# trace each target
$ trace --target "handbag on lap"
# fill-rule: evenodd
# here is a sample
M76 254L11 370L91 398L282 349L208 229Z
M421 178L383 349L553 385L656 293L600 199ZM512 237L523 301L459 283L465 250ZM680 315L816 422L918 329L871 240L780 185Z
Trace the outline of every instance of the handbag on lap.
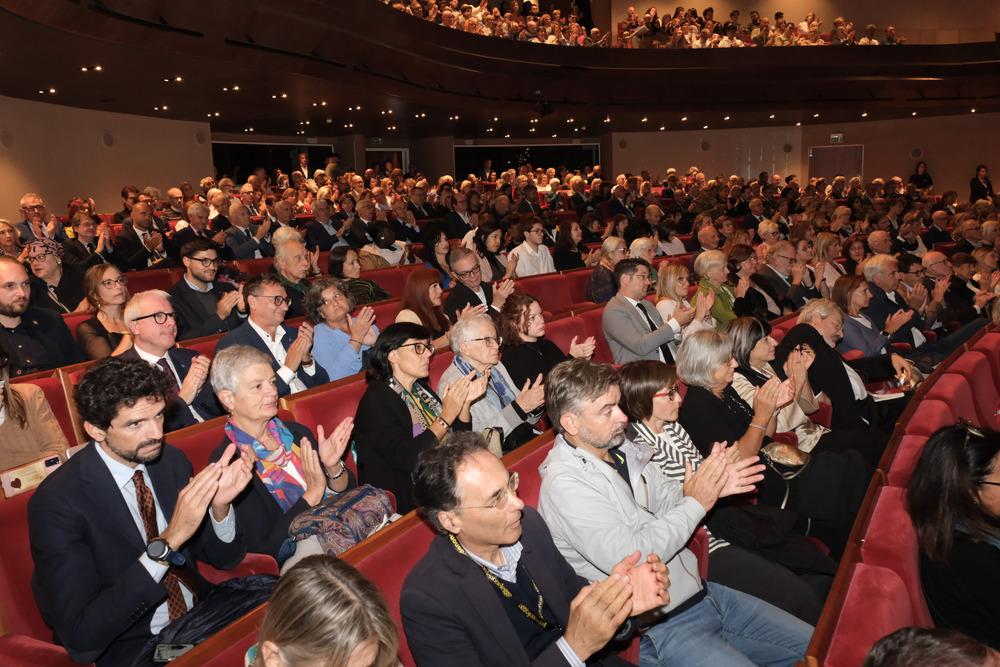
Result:
M394 512L391 501L385 491L366 484L340 493L303 512L293 520L289 527L289 536L297 542L314 534L327 554L337 556L378 530Z

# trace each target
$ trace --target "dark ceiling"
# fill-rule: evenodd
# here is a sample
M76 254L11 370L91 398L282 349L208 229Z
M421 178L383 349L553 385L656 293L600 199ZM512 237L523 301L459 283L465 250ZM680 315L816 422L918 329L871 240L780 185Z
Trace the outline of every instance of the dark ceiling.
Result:
M210 121L214 132L325 138L347 134L393 138L449 135L459 139L596 137L608 131L774 126L871 120L1000 110L999 44L849 48L786 48L696 51L646 51L570 48L521 43L458 33L403 14L375 0L265 2L249 0L162 0L142 3L121 0L0 0L0 94L85 108L178 119Z

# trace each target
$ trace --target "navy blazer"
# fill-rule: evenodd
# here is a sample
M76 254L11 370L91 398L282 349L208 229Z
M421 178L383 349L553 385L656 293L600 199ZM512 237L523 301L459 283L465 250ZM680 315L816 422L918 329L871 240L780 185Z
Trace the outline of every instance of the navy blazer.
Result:
M441 667L464 667L471 664L493 667L566 666L566 661L554 641L534 661L530 660L504 606L503 602L479 566L468 557L458 553L446 536L439 535L433 539L426 555L413 567L403 584L400 600L402 622L408 645L417 664ZM524 565L559 625L564 627L568 624L570 603L587 581L576 574L555 546L547 526L534 508L526 505L522 513L520 542L523 548L519 563ZM618 665L630 664L612 655L603 652L589 659L587 664Z
M900 310L908 312L913 310L899 292L895 293L898 304L891 301L886 292L870 281L868 284L872 297L871 301L868 307L862 310L880 330L884 330L887 319ZM925 327L925 319L915 311L910 320L890 337L889 341L893 343L905 343L913 345L913 339L912 332L914 328L921 332Z
M154 609L167 599L166 585L155 581L138 559L147 546L113 477L92 442L43 481L28 502L28 531L33 562L32 591L45 622L54 629L54 640L65 647L73 660L82 664L96 661L99 667L129 664L151 635L149 626ZM173 515L179 491L187 485L194 472L191 464L181 451L166 443L159 458L147 465L147 484L152 487L165 518ZM247 551L238 534L232 543L220 542L206 517L196 533L180 550L187 560L185 567L197 574L196 563L201 560L221 569L231 569L241 562ZM203 595L212 586L199 577Z
M238 306L234 306L233 310L225 320L219 318L214 308L211 313L206 313L203 306L196 293L183 277L167 290L174 308L178 331L177 340L186 340L231 331L245 322L246 318L239 315ZM216 303L224 294L238 290L234 285L216 280L212 284L211 293Z
M631 221L635 216L631 206L623 203L613 196L608 202L608 208L610 216L613 217L619 214L625 214Z
M478 306L479 305L486 305L490 314L497 312L490 308L493 301L493 289L490 283L483 281L481 284L486 300L485 304L482 303L474 292L463 284L459 282L453 286L444 302L444 311L446 315L452 323L456 323L458 313L468 305Z
M272 358L272 369L277 372L281 366L273 357L258 333L250 325L248 321L241 325L221 338L216 347L216 354L229 347L237 345L247 345L257 348ZM328 374L319 364L314 362L315 371L313 375L309 375L300 367L296 373L297 377L308 389L329 382ZM286 352L297 335L296 329L282 323L279 328L286 333L281 341ZM291 392L287 383L279 377L276 378L279 396L288 396Z
M457 212L451 210L445 218L446 233L449 239L464 239L467 233L474 229L471 224L465 222Z
M207 377L190 407L180 397L175 397L170 405L166 408L164 420L164 432L170 432L196 424L197 420L191 413L191 406L196 410L201 419L206 420L222 416L225 412L215 396L209 379ZM197 351L179 348L173 348L167 351L167 355L180 377L179 385L183 383L194 359L199 355ZM119 356L123 359L140 360L141 358L133 346Z
M258 242L254 237L260 225L251 225L246 231L234 226L226 230L226 238L225 245L232 251L234 260L244 260L254 258L256 250L260 250L262 257L273 257L275 253L273 246L265 237Z
M320 252L328 252L342 239L335 234L330 234L319 221L314 219L305 225L306 235L306 245L309 250L319 248ZM333 227L338 230L342 227L343 222L333 217L330 222Z

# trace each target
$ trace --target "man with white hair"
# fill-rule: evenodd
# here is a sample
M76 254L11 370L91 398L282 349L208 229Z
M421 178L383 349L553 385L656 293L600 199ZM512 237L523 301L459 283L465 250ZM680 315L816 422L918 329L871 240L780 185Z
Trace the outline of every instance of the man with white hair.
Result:
M309 273L311 261L310 253L302 243L297 241L287 241L276 246L274 265L277 273L285 286L287 294L291 301L286 317L294 318L304 316L303 300L311 285L305 280Z
M137 294L130 299L124 309L124 320L133 339L133 346L119 356L123 359L141 359L165 373L174 386L164 414L164 432L174 431L208 419L222 416L223 412L212 391L211 385L207 381L211 360L194 351L175 347L177 332L176 315L168 293L158 290L148 290Z
M891 251L892 241L889 231L877 230L870 233L868 237L868 244L873 253L880 254L889 255Z
M35 239L48 238L60 243L68 240L63 225L53 216L46 217L47 210L42 200L37 194L27 193L21 198L19 211L23 217L23 221L15 225L19 235L21 244L26 245Z
M274 249L270 241L271 219L264 217L260 225L252 225L249 210L241 203L233 203L230 208L230 222L234 225L225 231L225 245L233 254L234 259L241 260L274 256Z
M986 306L995 296L992 292L981 291L974 296L972 305L963 305L960 299L956 298L955 292L960 292L959 288L964 288L964 282L954 276L952 264L947 256L940 252L930 251L925 254L921 260L923 266L926 271L926 276L936 284L943 281L949 284L949 288L944 292L944 304L937 319L942 322L952 322L956 321L963 325L973 321L983 316L983 310ZM957 286L954 291L951 286Z
M189 205L187 211L190 224L186 227L175 233L172 242L172 246L177 256L185 243L196 238L206 238L215 243L224 259L233 259L229 252L223 254L222 249L226 241L227 236L225 231L214 232L209 228L210 222L210 209L204 204L197 202Z

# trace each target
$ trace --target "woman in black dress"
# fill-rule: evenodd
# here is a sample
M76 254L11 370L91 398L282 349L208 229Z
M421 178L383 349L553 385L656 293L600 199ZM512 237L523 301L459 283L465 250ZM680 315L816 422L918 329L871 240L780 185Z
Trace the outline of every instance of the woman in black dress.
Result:
M115 266L108 264L99 264L88 269L84 277L84 287L85 295L94 316L80 323L77 328L76 339L78 345L88 360L100 359L122 353L132 345L123 314L124 305L130 297L127 287L127 279Z
M555 269L560 272L575 269L584 268L596 264L600 259L600 253L589 253L583 243L583 230L579 222L574 220L563 222L559 229L559 239L555 244L552 252Z

